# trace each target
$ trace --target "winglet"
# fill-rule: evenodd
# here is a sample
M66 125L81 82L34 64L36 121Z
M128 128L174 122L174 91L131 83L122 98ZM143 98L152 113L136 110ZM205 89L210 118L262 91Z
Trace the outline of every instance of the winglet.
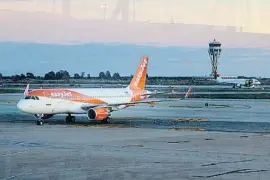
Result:
M28 83L24 92L24 95L27 96L29 92L29 85Z
M192 89L192 87L190 87L187 92L185 96L185 98L188 98L190 96Z

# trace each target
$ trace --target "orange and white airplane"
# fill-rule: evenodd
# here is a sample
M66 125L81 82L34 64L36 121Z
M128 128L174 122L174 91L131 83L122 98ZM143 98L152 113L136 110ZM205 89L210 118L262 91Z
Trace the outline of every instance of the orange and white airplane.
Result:
M19 101L17 105L18 109L26 113L35 115L37 119L37 125L42 125L45 119L48 119L57 114L67 114L66 122L75 122L75 118L74 114L86 114L89 120L95 120L108 123L111 112L119 110L142 103L152 104L158 102L180 100L180 99L146 100L149 96L157 93L145 90L146 78L148 63L148 57L144 57L141 62L139 67L129 86L125 88L87 88L65 89L40 89L29 91L29 83L27 86L24 93L25 97ZM191 91L191 86L190 88L184 98L188 97Z

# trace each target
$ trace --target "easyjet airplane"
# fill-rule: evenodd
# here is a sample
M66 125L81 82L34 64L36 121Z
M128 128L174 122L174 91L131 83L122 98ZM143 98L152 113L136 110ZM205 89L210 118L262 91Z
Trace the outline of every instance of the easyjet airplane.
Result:
M18 102L17 107L22 111L29 114L33 114L37 119L37 125L42 125L45 120L50 118L57 114L67 114L66 122L75 122L75 118L74 114L86 114L89 120L95 120L108 123L111 112L126 108L141 103L147 103L151 104L157 102L178 100L180 99L156 100L147 100L148 96L155 94L149 91L145 90L146 78L148 63L148 57L144 57L141 62L139 67L129 86L125 88L95 88L57 89L41 89L29 91L29 83L27 86L24 93L25 97ZM191 87L184 97L187 98L191 91Z

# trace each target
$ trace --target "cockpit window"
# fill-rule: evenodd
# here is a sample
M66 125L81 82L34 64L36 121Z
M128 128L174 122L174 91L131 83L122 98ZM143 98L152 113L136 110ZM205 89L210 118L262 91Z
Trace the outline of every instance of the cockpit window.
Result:
M35 96L27 96L23 99L30 99L35 100L39 100L39 97Z

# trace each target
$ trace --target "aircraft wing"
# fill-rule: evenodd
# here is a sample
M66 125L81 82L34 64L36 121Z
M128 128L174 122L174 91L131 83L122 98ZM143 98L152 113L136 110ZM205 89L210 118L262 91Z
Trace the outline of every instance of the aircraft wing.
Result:
M145 104L151 104L160 102L177 101L185 99L189 97L191 93L192 87L190 87L186 94L184 98L173 99L169 99L153 100L155 99L151 100L147 100L135 102L122 103L118 103L102 104L91 105L89 104L90 105L87 104L82 106L81 108L83 109L98 108L96 107L101 108L106 108L115 107L123 105L128 105Z
M141 94L141 96L155 95L162 94L170 94L172 92L151 92L153 93L149 93Z

